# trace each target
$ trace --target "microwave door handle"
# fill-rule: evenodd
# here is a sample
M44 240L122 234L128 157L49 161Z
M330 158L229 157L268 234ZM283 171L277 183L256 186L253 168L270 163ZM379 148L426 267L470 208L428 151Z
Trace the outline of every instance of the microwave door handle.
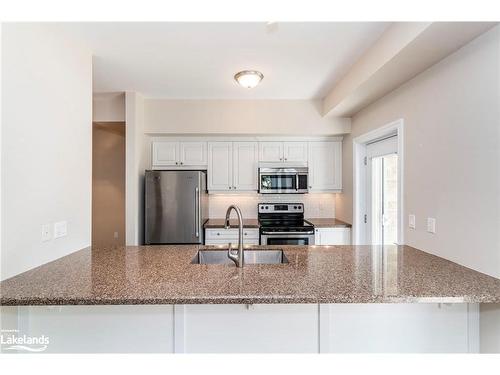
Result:
M296 180L296 189L294 190L298 191L299 189L299 176L298 172L295 176Z

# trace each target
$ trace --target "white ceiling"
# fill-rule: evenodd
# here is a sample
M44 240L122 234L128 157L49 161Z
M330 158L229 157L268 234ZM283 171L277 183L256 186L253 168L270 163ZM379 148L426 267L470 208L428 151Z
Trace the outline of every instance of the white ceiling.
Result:
M84 23L60 24L55 27L88 43L94 54L94 91L138 91L149 97L225 99L301 99L322 98L369 46L373 44L387 27L388 23L227 23ZM235 73L247 69L255 69L264 73L264 79L258 87L250 90L239 87L232 78Z

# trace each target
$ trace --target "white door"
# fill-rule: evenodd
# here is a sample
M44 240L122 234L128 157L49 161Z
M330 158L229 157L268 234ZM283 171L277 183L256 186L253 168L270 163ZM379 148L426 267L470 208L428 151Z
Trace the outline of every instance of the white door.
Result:
M307 142L283 142L283 154L285 162L307 162L308 155L307 154Z
M208 142L208 190L217 190L219 191L232 190L233 183L232 170L232 142Z
M279 162L283 161L283 142L259 142L259 161L264 162Z
M203 166L207 165L207 142L180 142L180 161L181 165L186 166Z
M258 142L233 142L233 189L239 191L258 191Z
M308 159L309 173L309 189L313 191L339 191L342 189L341 176L341 141L319 141L317 142L309 142L309 155Z
M366 222L367 244L397 244L398 224L398 157L397 152L398 148L397 135L383 140L368 144L366 148L366 167L367 194L366 201L367 207Z
M179 161L179 142L159 141L153 141L152 148L152 164L153 168L157 167L168 166L173 166L178 165Z

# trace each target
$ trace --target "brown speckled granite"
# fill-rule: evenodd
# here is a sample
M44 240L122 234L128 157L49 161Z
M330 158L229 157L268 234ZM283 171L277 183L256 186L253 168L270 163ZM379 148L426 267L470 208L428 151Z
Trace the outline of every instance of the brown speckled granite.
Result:
M339 227L351 227L351 224L345 222L334 218L306 218L307 221L311 222L314 226L318 228Z
M1 305L116 304L121 304L270 303L361 303L384 302L500 302L500 280L480 273L443 259L406 246L296 246L274 246L283 249L290 263L279 265L248 265L241 270L232 265L194 265L189 263L201 246L191 245L172 246L150 246L107 249L85 249L29 271L4 281L0 285Z
M224 228L225 226L225 219L210 219L204 224L204 228L208 229L215 228ZM244 219L243 222L243 226L246 228L258 228L260 227L259 223L257 219ZM232 219L231 218L230 223L231 228L237 228L238 226L238 222L236 219Z

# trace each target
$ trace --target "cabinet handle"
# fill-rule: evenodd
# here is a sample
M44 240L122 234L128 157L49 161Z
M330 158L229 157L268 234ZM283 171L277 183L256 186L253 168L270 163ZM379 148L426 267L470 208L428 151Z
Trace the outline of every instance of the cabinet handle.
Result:
M220 233L218 231L217 236L220 236Z
M285 161L287 161L287 158L284 158Z
M177 162L174 164L178 165L180 163Z
M235 185L234 187L233 185L233 189L236 189Z
M231 185L230 187L229 185L229 189L232 189Z
M282 159L284 158L280 158L280 161L284 160Z
M183 165L183 162L180 162L181 165Z

